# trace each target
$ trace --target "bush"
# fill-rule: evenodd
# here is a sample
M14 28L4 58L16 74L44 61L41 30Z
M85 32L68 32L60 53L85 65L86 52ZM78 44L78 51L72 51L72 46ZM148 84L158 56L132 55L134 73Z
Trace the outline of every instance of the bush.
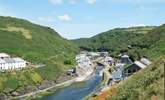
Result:
M31 77L32 77L32 80L36 83L41 83L42 79L40 75L37 73L33 73Z
M64 60L64 64L67 65L72 65L74 63L70 60Z

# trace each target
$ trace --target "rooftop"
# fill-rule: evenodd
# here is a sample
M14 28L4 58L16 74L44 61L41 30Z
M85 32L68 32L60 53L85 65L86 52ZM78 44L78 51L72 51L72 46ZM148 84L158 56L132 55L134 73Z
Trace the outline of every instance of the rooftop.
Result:
M143 69L146 67L144 64L139 61L135 61L134 63Z
M0 63L12 63L25 61L23 59L19 58L7 58L3 59L0 59Z
M0 58L5 57L10 57L8 54L4 53L0 53Z
M141 58L140 62L141 62L146 65L147 65L151 64L151 60L150 62L147 58Z
M122 55L121 57L125 58L129 58L129 56L127 55Z

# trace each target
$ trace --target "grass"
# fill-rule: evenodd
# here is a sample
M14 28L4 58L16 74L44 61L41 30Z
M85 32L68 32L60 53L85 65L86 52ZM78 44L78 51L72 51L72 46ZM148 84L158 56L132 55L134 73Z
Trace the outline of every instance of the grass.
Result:
M23 36L27 39L31 39L32 37L30 31L25 29L21 27L13 27L7 26L7 28L1 28L0 30L8 31L11 32L15 32L22 33Z

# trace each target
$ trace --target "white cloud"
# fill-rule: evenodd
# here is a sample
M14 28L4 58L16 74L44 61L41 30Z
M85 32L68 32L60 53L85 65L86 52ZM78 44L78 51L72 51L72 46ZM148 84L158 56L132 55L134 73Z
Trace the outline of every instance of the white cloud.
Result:
M96 0L87 0L87 3L92 4L94 4L98 1Z
M49 0L49 2L55 5L60 4L64 3L63 2L63 0Z
M67 14L59 16L58 15L58 19L61 21L70 21L71 19L71 17Z

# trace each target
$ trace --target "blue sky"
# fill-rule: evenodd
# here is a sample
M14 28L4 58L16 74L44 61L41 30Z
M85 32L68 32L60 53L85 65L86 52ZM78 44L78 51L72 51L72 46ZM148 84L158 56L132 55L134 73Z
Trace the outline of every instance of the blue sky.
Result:
M165 0L0 0L0 15L3 16L12 16L30 20L31 21L35 23L43 25L52 27L53 28L62 36L66 38L71 39L86 37L90 37L97 34L114 28L121 27L139 26L148 25L160 25L164 23L165 23Z

